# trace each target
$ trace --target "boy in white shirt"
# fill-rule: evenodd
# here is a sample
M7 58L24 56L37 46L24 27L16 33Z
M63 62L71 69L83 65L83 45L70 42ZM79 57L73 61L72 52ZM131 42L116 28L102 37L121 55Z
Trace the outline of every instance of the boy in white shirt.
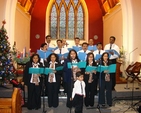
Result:
M72 96L71 101L72 99L75 109L75 113L82 113L83 111L83 98L85 98L85 82L83 80L83 74L81 72L77 72L76 75L77 79L75 83L74 84L73 93L72 91Z

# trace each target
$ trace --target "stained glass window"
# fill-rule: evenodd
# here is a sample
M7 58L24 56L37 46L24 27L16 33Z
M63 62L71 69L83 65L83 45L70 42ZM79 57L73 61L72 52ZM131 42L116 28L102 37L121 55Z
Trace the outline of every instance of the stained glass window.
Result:
M51 16L50 19L50 32L51 36L55 39L58 38L63 39L61 38L72 39L76 37L76 36L80 38L80 39L84 39L84 16L83 12L84 12L81 4L81 0L55 0L54 5L53 3L52 10L50 16ZM56 4L56 8L55 6Z
M81 5L78 9L77 18L77 37L80 37L78 38L83 39L83 11Z
M65 1L67 5L69 4L70 0L67 0Z
M74 37L74 11L72 5L71 6L69 12L69 20L68 24L69 22L68 29L69 30L68 35L69 39L73 39Z
M66 36L65 37L66 31L66 15L64 5L61 7L60 16L60 38L65 38Z
M76 6L79 0L73 0L73 1Z
M50 17L51 25L51 35L54 40L57 36L57 16L56 9L55 5L53 5L51 13L51 19Z

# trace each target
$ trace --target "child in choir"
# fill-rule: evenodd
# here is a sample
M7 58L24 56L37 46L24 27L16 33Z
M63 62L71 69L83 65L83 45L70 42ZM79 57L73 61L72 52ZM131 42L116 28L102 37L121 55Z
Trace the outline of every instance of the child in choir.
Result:
M65 59L64 63L64 67L63 72L64 70L64 75L65 89L67 93L67 101L66 106L70 108L72 107L72 105L70 99L72 94L72 90L73 84L76 79L76 72L79 71L80 71L80 69L74 66L75 67L69 68L68 67L68 63L78 63L80 61L75 50L72 49L71 51L70 49L67 59Z
M99 83L100 81L99 86L99 104L103 106L105 106L105 91L106 93L106 101L109 106L112 106L112 83L111 76L108 72L108 70L106 70L102 72L101 73L99 77ZM105 52L102 54L101 61L100 65L104 66L108 66L112 63L109 62L109 53Z
M88 107L93 107L94 105L94 97L97 93L97 87L98 77L96 73L96 71L91 71L93 72L85 72L84 79L86 85L85 89L86 91L85 106ZM95 61L93 53L88 53L86 61L87 64L85 65L90 66L97 66L96 62Z
M48 98L48 106L51 107L56 107L54 108L58 107L59 103L59 99L58 94L60 86L60 71L56 71L55 69L59 66L61 66L61 64L59 62L58 56L54 53L52 53L52 55L51 53L47 59L47 64L46 62L45 67L50 68L52 68L54 71L53 72L48 74L47 77L47 81L46 85L48 92L47 90Z
M38 54L33 54L30 59L30 60L26 65L25 69L24 70L23 80L25 85L27 85L28 89L28 94L27 107L30 111L32 109L36 109L36 110L40 108L41 108L41 90L42 82L42 78L40 74L29 74L29 68L31 67L36 68L43 67L42 63L40 63L40 58Z
M72 93L72 98L69 99L73 101L73 104L75 108L75 113L83 113L83 98L85 98L85 82L83 80L83 74L81 72L77 72L76 75L77 79L75 83L74 82L74 87Z

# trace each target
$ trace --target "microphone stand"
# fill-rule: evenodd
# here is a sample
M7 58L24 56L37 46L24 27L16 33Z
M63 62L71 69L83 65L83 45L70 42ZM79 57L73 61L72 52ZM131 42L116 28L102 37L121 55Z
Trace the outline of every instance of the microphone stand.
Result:
M101 84L101 59L99 59L100 68L99 79L99 83L100 81L99 86L99 90L100 90ZM100 98L100 91L99 92L98 103L97 108L99 112L100 113L101 113L99 102L100 101L99 96Z
M71 80L70 87L71 87L70 91L71 89L70 93L71 91L71 99L72 97L72 92L73 84L73 80ZM71 66L72 78L73 76L73 70L72 67L73 69L72 59L71 57ZM71 113L72 109L72 100L70 100L71 102L70 101L71 105L69 109L70 113Z
M132 53L139 48L137 46L136 48L132 50L129 54L129 59L128 66L130 63L130 57L131 53ZM126 89L130 89L128 86L128 80L127 83L125 87L123 88ZM125 74L128 76L126 71L125 70ZM131 62L131 64L132 64L132 63Z
M133 53L136 49L137 51L138 47L134 49L129 53L129 64L130 62L130 57L131 53Z
M42 88L43 92L43 109L42 113L46 113L48 111L46 110L45 109L45 75L42 76L43 78ZM44 68L44 73L45 71L45 66Z

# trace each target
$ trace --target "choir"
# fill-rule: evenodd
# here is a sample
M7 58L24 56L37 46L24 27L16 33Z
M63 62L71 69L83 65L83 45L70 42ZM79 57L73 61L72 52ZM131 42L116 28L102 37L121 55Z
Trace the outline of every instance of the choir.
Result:
M24 82L28 87L28 109L38 109L42 106L41 105L40 99L43 86L41 85L43 80L42 74L29 74L29 71L28 73L30 67L37 68L43 67L45 68L49 68L53 70L47 74L46 73L45 80L46 92L42 92L45 93L48 97L48 106L56 108L59 104L59 99L58 95L61 84L62 85L64 89L64 93L67 93L67 99L66 106L70 108L75 106L76 110L76 113L78 108L76 107L82 107L83 103L82 104L83 100L78 98L84 98L84 103L86 107L94 107L94 98L96 94L97 96L97 89L99 89L99 101L98 103L103 106L105 106L105 90L106 92L106 97L107 101L106 101L109 106L112 106L112 90L114 85L112 81L113 81L112 77L113 73L111 75L109 68L104 68L110 66L108 65L113 64L115 63L111 62L110 58L113 57L113 59L117 58L119 51L116 50L118 49L114 49L115 45L113 43L113 49L109 48L110 52L106 51L109 47L105 47L105 50L102 50L102 43L97 43L95 46L93 43L93 39L89 39L89 45L86 41L80 45L80 40L78 37L74 38L74 46L71 48L67 48L68 43L64 38L63 40L59 39L57 41L57 47L54 46L54 44L51 44L51 36L49 35L47 36L46 37L46 43L41 44L41 46L39 50L37 50L37 54L33 54L30 61L27 63L24 72ZM82 74L84 79L83 86L83 94L81 86L76 86L76 84L79 84L78 78ZM79 106L75 104L73 104L73 97L74 99L76 94L78 102L76 103L81 103ZM78 87L77 91L73 92L75 87ZM82 109L81 109L79 113L82 113ZM81 74L78 76L77 73Z

